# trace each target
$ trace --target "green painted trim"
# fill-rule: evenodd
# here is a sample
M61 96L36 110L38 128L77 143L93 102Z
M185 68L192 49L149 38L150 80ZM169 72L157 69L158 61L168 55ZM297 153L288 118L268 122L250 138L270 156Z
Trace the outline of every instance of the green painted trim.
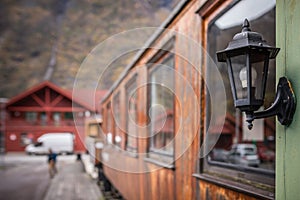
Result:
M281 49L276 59L276 80L279 80L280 77L285 75L286 58L285 54L286 50L286 44L285 40L286 34L285 29L286 31L285 23L285 0L277 0L276 3L276 46L281 48ZM285 180L284 174L285 169L284 164L285 140L286 142L285 133L285 128L278 123L277 120L276 127L276 178L275 182L276 190L276 196L275 194L276 199L285 199Z
M281 50L276 61L276 72L277 80L282 76L287 76L293 87L297 99L300 100L300 24L300 0L277 0L276 5L276 45L281 48ZM288 200L299 199L300 193L300 147L300 109L296 110L292 124L288 127L281 126L277 122L276 131L276 199L286 199Z

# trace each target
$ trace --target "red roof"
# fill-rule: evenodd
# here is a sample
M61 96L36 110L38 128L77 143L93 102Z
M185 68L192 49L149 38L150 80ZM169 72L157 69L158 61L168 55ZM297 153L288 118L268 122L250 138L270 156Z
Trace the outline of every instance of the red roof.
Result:
M88 92L83 90L79 92L81 95L72 96L72 91L63 89L53 83L48 81L45 81L17 95L9 100L6 106L8 107L13 105L21 101L27 97L34 94L41 90L42 90L47 87L56 92L75 103L91 111L96 111L97 106L98 107L98 103L99 101L105 93L107 91L96 91L94 96L96 104L95 103L96 106L90 104L90 99L85 97L87 97ZM78 94L77 91L76 94Z

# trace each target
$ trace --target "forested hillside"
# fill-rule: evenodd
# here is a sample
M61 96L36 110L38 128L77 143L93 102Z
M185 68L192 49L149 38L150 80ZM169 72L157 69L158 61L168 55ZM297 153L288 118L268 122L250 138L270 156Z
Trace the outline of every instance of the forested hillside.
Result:
M28 88L45 80L49 80L62 87L71 89L73 85L75 76L83 60L94 47L102 41L115 34L124 31L135 28L147 26L159 26L167 16L179 0L158 0L154 1L150 0L0 0L0 71L0 97L11 97ZM126 63L118 63L115 72L111 73L102 88L108 88L123 69Z

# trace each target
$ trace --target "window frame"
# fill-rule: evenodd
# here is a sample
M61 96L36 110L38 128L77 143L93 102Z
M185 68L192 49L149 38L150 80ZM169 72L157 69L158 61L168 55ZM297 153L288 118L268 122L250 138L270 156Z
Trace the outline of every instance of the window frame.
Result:
M123 139L122 134L122 129L118 126L122 126L122 116L121 99L121 92L119 91L117 91L113 96L111 107L111 116L113 120L113 126L112 139L114 146L121 149L123 141L117 142L115 141L117 136L121 137L121 139ZM114 110L117 109L119 110Z
M147 74L148 80L151 80L151 76L158 68L157 64L163 64L170 60L171 58L173 61L173 65L172 67L175 71L175 54L173 53L175 41L175 36L172 35L164 44L154 55L147 63L147 69L148 67ZM169 164L165 165L165 163L173 162L175 158L175 142L173 139L173 148L171 153L161 149L153 148L152 143L152 137L148 137L148 147L147 149L148 155L146 160L168 168L172 168L175 166ZM149 110L151 106L151 85L148 85L147 90L147 114L149 117ZM172 110L173 114L173 129L175 132L175 111L176 97L177 96L173 95L173 106ZM148 131L148 135L150 135L151 131L151 126L149 126ZM175 85L175 78L174 80L174 87ZM174 131L174 136L172 137L175 137L175 133Z
M205 158L199 158L199 173L193 174L197 178L220 185L238 191L242 191L251 195L252 196L262 197L271 199L274 198L275 192L275 170L273 171L255 168L253 167L245 167L228 163L224 163L210 160L207 155ZM225 2L221 1L213 1L209 0L206 4L202 5L202 7L196 12L201 16L203 20L203 27L202 43L206 51L209 52L208 32L210 25L216 21L220 17L240 1L234 0ZM208 94L206 89L203 95L206 106L207 102L207 96ZM203 122L204 124L203 129L204 134L205 132L207 125L207 117ZM207 60L206 56L203 56L204 59L203 64L207 67ZM208 116L208 111L205 105L202 109L204 110L206 116ZM201 137L206 137L203 133Z
M134 136L128 134L129 130L129 120L130 116L129 99L134 93L133 94L132 89L137 87L137 78L138 76L136 72L129 80L126 84L125 87L125 102L126 118L125 116L126 122L126 135L125 142L126 140L125 149L129 152L135 154L139 153L138 152L138 130L136 127L135 130ZM137 124L138 115L137 112L138 106L137 104L138 94L136 91L136 95L135 110L134 108L135 114L134 112L135 118L135 123ZM129 145L129 140L135 140L136 146L137 147L133 147Z
M106 114L106 139L108 144L114 144L114 120L112 114L112 110L111 101L109 101L106 106L107 113ZM111 143L109 140L108 142L109 138L108 134L111 134L112 139Z

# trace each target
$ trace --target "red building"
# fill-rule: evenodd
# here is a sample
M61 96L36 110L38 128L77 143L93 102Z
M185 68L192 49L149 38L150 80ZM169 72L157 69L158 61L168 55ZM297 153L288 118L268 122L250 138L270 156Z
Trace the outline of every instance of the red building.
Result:
M7 152L16 151L23 151L26 145L37 140L37 138L45 133L56 132L68 132L73 133L75 137L74 146L74 152L81 152L85 151L84 142L85 133L84 132L84 127L85 117L93 115L97 112L91 105L77 98L77 99L72 98L72 92L63 89L50 82L46 81L14 97L7 102L6 109L5 145L5 149Z

